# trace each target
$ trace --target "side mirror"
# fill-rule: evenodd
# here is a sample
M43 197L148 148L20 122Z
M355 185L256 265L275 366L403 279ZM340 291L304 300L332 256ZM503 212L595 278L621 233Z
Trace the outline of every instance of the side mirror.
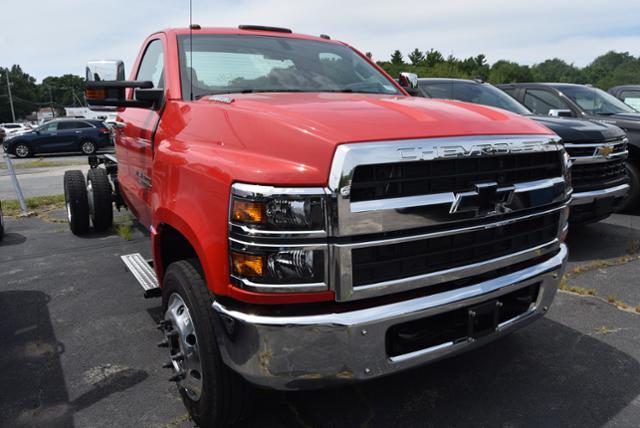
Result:
M408 72L401 72L399 75L398 81L401 87L407 91L411 95L418 95L418 78L417 74Z
M90 61L86 68L86 76L85 97L90 108L96 107L132 107L158 109L162 103L164 96L164 91L153 87L153 83L149 81L130 81L124 80L124 63L119 60ZM134 89L134 99L126 99L126 89Z
M98 60L96 61L88 61L86 68L86 78L87 82L100 81L125 81L125 70L123 61L119 60Z
M571 110L567 109L550 109L548 112L548 116L557 117L573 117L573 114Z

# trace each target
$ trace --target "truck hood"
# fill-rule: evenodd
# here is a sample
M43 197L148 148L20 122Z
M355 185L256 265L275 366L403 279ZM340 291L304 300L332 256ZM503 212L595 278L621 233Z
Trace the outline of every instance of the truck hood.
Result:
M623 138L625 134L623 130L614 125L586 120L573 119L567 118L557 118L546 116L535 116L529 116L537 122L545 126L562 138L564 143L591 143L620 138Z
M615 119L619 119L627 121L633 121L640 122L640 113L619 113L609 116L605 116L607 117Z
M300 135L323 140L336 144L350 142L454 136L503 134L549 134L549 131L525 118L496 109L461 102L381 95L318 93L260 93L235 95L227 110L229 123L237 129L251 123L255 125L260 124L269 128L286 127L290 129L292 138L300 144Z
M204 158L217 157L212 163L229 172L235 180L259 184L284 185L326 185L336 147L343 143L399 140L437 137L487 135L554 135L550 130L528 118L502 110L460 102L385 95L328 93L259 93L211 97L205 97L194 103L171 103L164 117L176 119L163 121L162 127L171 127L180 140L189 141L192 152L201 151ZM170 145L173 150L181 145Z

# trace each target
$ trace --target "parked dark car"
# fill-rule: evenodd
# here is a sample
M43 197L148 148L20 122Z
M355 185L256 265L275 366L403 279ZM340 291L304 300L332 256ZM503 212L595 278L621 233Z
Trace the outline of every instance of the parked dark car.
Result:
M547 127L561 137L566 150L572 158L572 186L574 190L571 206L570 223L575 224L593 222L607 217L621 207L624 202L629 189L623 163L627 157L626 148L626 134L617 126L587 120L569 119L535 115L531 111L504 92L490 84L479 81L456 79L418 79L418 88L421 95L426 97L451 99L496 107L518 114L525 115Z
M88 155L94 154L99 149L111 146L110 130L101 120L81 119L56 119L46 123L34 130L15 137L9 138L3 143L5 152L9 153L21 158L25 158L37 154L45 153L78 152Z
M634 109L640 112L640 85L624 85L620 86L617 86L609 89L608 92L628 105Z
M497 85L537 114L544 115L566 116L570 117L593 120L617 125L626 132L629 142L628 147L629 155L625 164L631 188L623 209L631 210L640 207L640 113L605 91L590 86L564 83L518 83L512 84Z

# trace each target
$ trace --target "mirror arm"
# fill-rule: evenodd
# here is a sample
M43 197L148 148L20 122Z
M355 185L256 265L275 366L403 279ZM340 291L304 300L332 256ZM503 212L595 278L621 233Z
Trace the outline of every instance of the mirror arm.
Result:
M148 89L153 88L153 83L150 81L126 81L89 81L85 84L87 89L118 89L135 88Z
M85 95L89 106L130 107L145 108L157 108L158 104L156 98L151 96L135 97L137 99L126 99L126 89L130 88L135 90L134 95L141 91L159 91L154 89L152 81L87 81L85 88Z

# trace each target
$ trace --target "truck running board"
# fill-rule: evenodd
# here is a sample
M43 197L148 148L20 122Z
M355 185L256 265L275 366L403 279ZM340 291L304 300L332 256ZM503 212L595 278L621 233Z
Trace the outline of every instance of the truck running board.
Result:
M145 260L140 253L132 253L134 254L122 255L121 258L129 272L131 272L143 289L145 298L159 297L161 296L161 292L156 275L149 261Z

